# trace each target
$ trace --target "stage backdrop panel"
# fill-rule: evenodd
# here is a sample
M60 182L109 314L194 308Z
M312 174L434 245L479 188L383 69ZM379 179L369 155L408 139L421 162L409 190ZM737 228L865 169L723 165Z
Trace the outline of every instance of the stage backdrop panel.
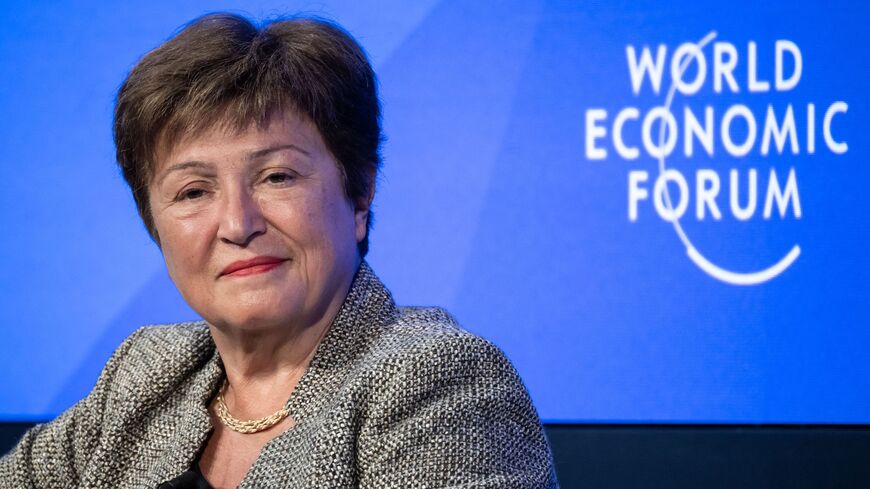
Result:
M858 2L690 2L425 1L419 2L143 2L139 4L34 1L5 6L0 21L0 113L0 220L7 231L0 236L0 420L40 420L54 417L88 392L106 359L125 336L143 324L196 319L167 277L159 251L146 235L114 162L110 123L114 93L135 60L198 14L227 9L262 18L284 12L302 12L335 18L367 48L380 79L386 140L369 261L402 304L444 305L470 330L495 342L516 364L544 420L609 422L870 423L870 344L868 294L868 101L868 6Z

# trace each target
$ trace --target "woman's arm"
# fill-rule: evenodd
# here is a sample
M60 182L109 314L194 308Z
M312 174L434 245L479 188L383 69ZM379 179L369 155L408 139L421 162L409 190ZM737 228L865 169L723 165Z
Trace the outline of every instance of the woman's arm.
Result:
M377 390L376 397L360 433L360 487L400 487L551 488L558 487L551 454L538 417L525 388L514 368L499 349L485 340L469 335L443 337L410 354L402 365L398 365L390 383Z
M101 435L101 428L111 384L117 370L141 329L129 336L110 357L93 389L88 395L51 422L37 425L24 434L17 446L0 460L0 489L25 488L48 488L77 487L79 483L79 472L87 463Z

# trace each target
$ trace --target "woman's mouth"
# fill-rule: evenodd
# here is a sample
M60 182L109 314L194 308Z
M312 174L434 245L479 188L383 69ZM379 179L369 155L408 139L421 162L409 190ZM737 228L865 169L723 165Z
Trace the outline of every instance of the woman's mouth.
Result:
M242 260L234 262L229 265L221 272L220 276L231 276L235 277L252 275L266 272L279 266L289 260L272 256L259 256L248 260Z

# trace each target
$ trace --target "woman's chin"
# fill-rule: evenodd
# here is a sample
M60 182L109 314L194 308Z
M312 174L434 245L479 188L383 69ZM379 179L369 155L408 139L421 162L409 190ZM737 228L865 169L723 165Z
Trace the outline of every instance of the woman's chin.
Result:
M210 324L226 334L241 333L262 333L295 327L301 320L300 314L292 314L287 311L280 311L285 314L275 314L280 310L273 306L265 306L253 307L249 306L236 309L229 314L224 314L219 318L207 319Z

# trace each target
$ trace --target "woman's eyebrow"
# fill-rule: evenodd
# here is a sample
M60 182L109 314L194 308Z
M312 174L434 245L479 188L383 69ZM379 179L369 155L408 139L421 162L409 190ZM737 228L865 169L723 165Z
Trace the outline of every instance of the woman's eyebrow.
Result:
M310 156L310 153L306 151L298 146L293 144L283 144L262 149L252 152L249 156L250 160L261 158L275 152L290 149L298 152L306 156Z
M171 165L162 172L157 181L158 186L172 173L193 168L204 169L211 169L212 165L206 162L198 160L193 160L176 163ZM251 160L259 159L272 153L288 149L296 151L306 156L310 156L310 153L296 145L292 144L282 144L269 147L255 151L249 154L248 159Z
M173 164L163 171L157 182L158 186L173 172L181 171L192 168L205 169L211 169L212 165L203 161L195 160L190 160L192 161L181 162Z

